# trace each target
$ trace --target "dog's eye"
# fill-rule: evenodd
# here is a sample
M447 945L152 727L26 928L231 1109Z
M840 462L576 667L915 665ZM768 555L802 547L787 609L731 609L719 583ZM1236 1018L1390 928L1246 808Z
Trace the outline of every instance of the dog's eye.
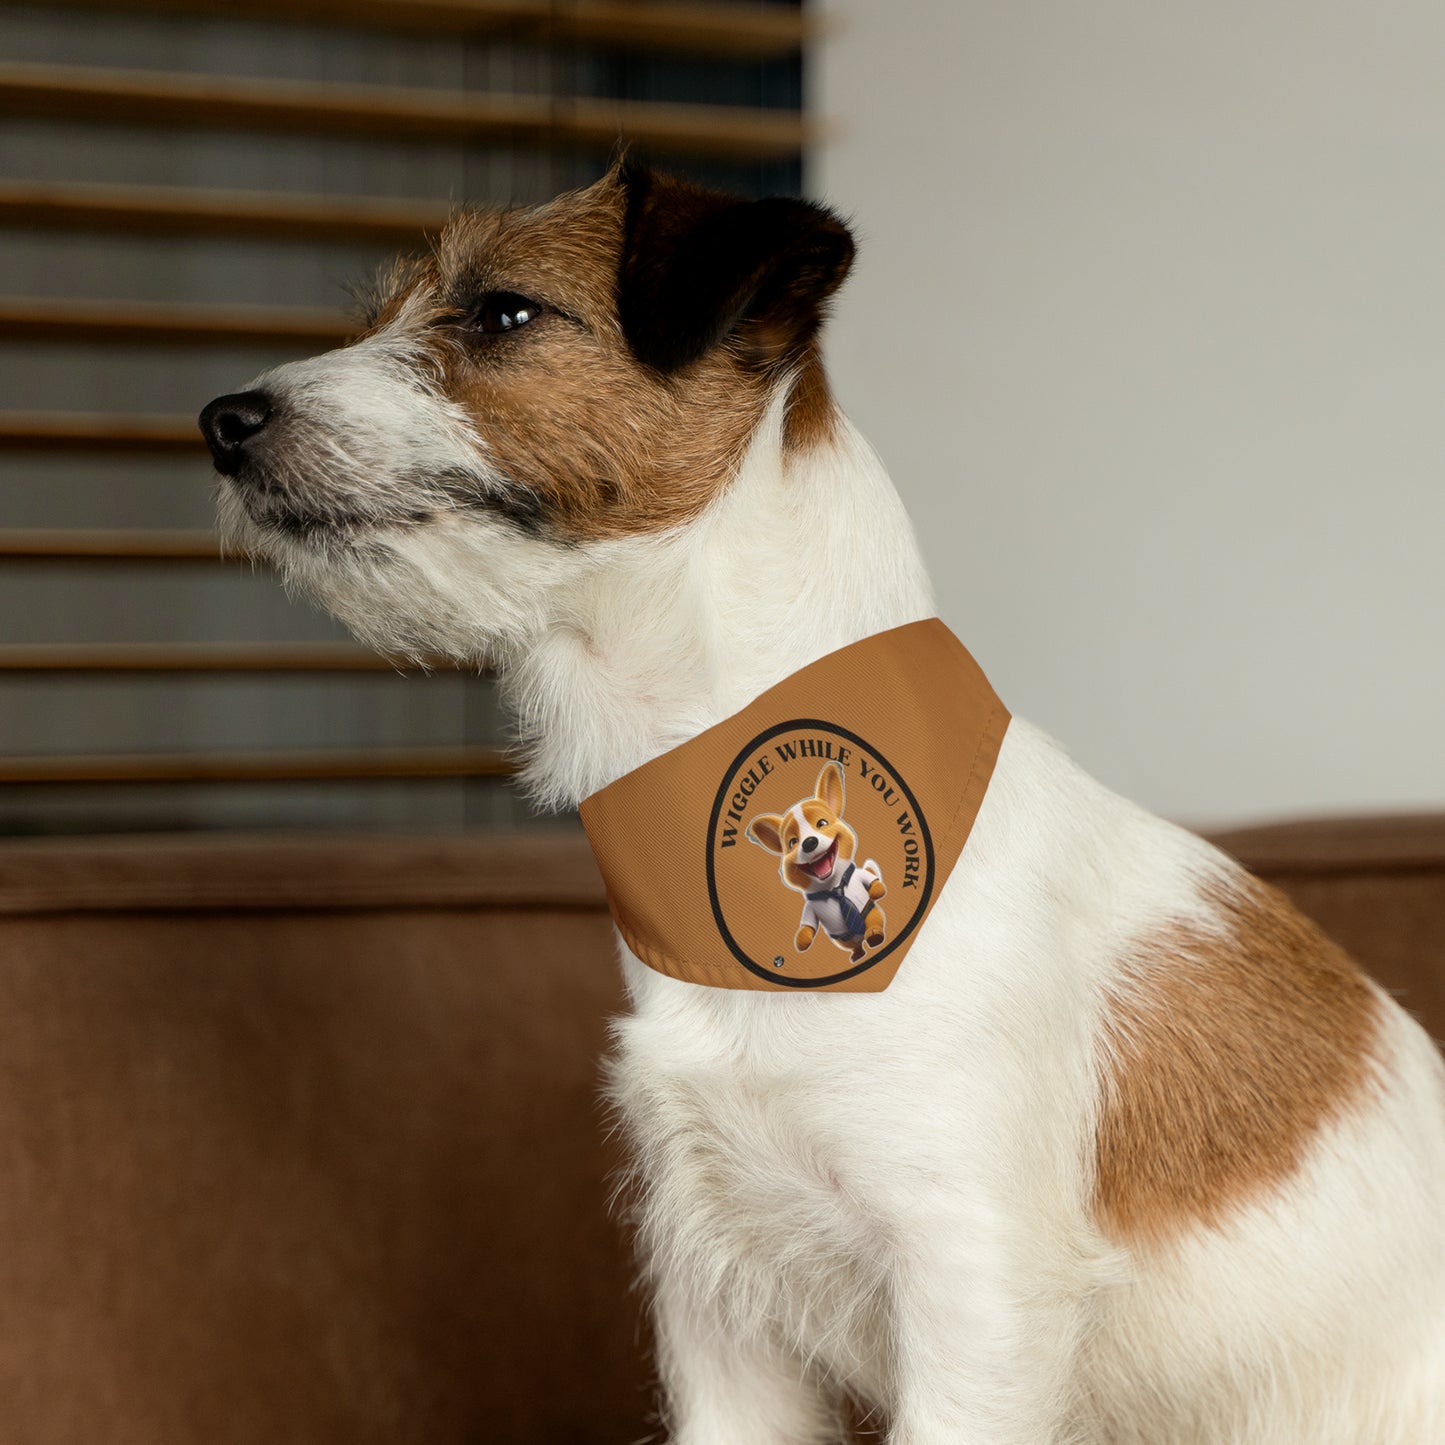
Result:
M798 838L795 836L789 839L788 846L790 850L797 847L798 842Z
M820 829L828 826L827 819L820 819L815 826Z
M518 293L498 291L485 294L472 316L472 320L477 329L486 334L498 334L516 329L535 319L543 309L540 304Z

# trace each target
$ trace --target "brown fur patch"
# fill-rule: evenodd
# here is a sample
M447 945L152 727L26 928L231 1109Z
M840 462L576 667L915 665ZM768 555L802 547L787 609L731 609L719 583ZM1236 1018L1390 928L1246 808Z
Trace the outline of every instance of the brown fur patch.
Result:
M618 322L617 283L626 200L615 175L590 188L528 210L463 212L455 218L440 240L434 259L411 275L403 295L390 297L382 313L418 336L431 354L444 391L472 415L493 467L536 499L538 513L552 531L571 540L591 540L657 531L688 522L707 506L732 478L768 402L772 377L748 362L735 342L724 342L677 374L664 375L633 357ZM490 291L514 291L546 307L537 319L503 336L480 337L466 327L469 308ZM826 384L814 358L790 433L820 436Z
M798 369L793 388L788 400L784 436L785 448L793 455L833 441L837 423L837 408L816 345L810 344Z
M1296 1171L1317 1132L1362 1096L1372 1075L1372 1050L1379 1024L1379 1000L1353 962L1275 890L1240 872L1236 881L1211 895L1222 926L1217 933L1183 922L1141 942L1130 969L1131 980L1112 997L1106 1022L1106 1071L1096 1138L1095 1214L1109 1234L1130 1242L1158 1244L1195 1222L1217 1227L1231 1211L1281 1185Z

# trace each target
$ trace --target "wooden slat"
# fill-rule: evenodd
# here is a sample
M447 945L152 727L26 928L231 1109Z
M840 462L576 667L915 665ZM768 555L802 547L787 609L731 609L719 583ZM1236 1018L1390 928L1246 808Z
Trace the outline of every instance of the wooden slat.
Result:
M0 674L251 673L356 673L401 672L411 670L406 663L392 661L355 645L316 643L250 643L0 644Z
M345 314L325 307L267 307L0 297L0 340L79 342L87 346L100 343L222 345L328 349L345 341L359 329Z
M48 451L203 455L205 448L195 417L180 415L105 414L68 412L0 412L0 451Z
M194 530L66 529L0 529L0 561L183 561L190 562L251 561L250 557L231 553L223 557L217 536L211 531Z
M764 58L796 54L809 36L809 26L799 8L783 5L762 6L733 3L679 3L675 0L574 0L558 5L555 0L248 0L243 10L247 19L279 20L354 28L526 40L547 43L660 50L719 57ZM72 8L236 17L236 0L49 0Z
M40 229L128 234L254 237L303 243L326 241L394 247L417 245L426 235L440 232L448 217L450 208L426 203L351 197L335 198L239 191L0 180L0 225Z
M432 89L231 78L227 76L20 63L0 64L0 114L63 120L212 130L379 137L392 140L549 146L609 151L621 136L658 151L735 160L790 158L800 153L811 134L799 112L653 102L624 102L594 98L479 94Z
M0 783L21 784L132 783L193 783L315 781L489 777L508 776L516 769L504 750L487 747L437 747L369 750L343 750L23 756L0 757Z

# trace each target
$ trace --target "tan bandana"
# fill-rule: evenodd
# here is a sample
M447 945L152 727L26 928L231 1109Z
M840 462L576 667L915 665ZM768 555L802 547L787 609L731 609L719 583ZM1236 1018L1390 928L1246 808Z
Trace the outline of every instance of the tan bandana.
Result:
M822 658L766 691L746 708L585 799L580 813L607 888L612 917L631 950L652 968L683 981L734 989L881 991L891 982L964 847L990 779L1010 717L973 659L941 621L933 618L874 635Z

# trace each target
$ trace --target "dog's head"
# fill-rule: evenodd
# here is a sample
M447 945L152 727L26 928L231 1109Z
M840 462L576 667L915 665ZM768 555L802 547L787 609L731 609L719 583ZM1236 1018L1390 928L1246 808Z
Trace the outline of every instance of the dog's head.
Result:
M531 209L459 212L429 256L397 266L379 291L366 333L345 348L265 373L242 392L213 400L200 419L219 473L222 526L232 543L267 556L369 640L397 650L485 657L545 623L541 598L553 584L595 563L598 549L677 528L698 515L725 488L782 382L791 384L788 425L796 439L827 428L832 411L813 345L827 300L849 268L854 247L845 225L823 208L789 199L745 201L622 163L594 186Z
M815 797L798 802L783 815L764 814L751 819L746 826L747 838L778 857L781 878L790 887L804 893L830 887L856 854L857 836L843 820L844 780L841 768L833 762L825 764L818 777Z

